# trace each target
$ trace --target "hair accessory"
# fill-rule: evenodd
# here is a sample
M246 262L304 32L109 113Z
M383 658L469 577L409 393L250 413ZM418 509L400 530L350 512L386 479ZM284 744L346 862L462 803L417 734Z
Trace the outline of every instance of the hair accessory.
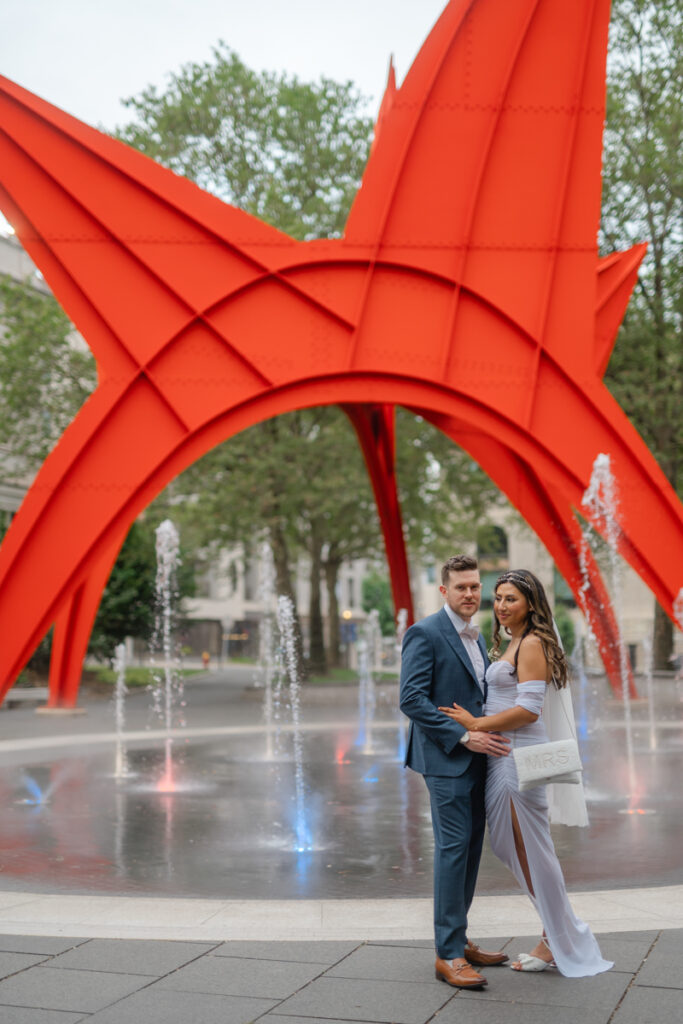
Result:
M496 587L503 582L511 582L514 584L520 583L528 589L529 589L529 582L523 577L513 571L510 571L500 576L496 582Z

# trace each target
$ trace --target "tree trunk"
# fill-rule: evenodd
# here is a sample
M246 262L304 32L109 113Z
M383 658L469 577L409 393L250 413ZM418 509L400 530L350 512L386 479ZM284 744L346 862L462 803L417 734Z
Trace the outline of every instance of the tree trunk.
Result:
M311 527L310 603L309 608L309 651L308 666L310 674L323 674L327 671L321 605L321 581L322 563L321 559L322 543L316 524L312 522Z
M341 662L339 616L339 606L337 592L338 575L341 562L329 557L324 565L326 585L328 597L328 659L331 667L339 667Z
M289 565L289 553L285 536L279 524L269 527L269 534L275 568L277 595L289 597L293 606L297 669L298 679L303 680L307 678L307 673L303 653L304 648L302 631L296 603L296 596Z
M657 601L655 608L653 635L653 666L655 671L669 670L673 668L672 658L673 654L673 624Z

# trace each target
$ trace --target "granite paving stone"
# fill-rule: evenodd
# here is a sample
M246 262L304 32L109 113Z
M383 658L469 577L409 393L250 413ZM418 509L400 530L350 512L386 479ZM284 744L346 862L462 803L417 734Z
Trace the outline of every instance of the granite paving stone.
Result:
M247 960L243 958L215 957L208 955L201 959L165 977L158 982L157 988L240 996L258 995L265 998L286 999L324 971L324 965L260 960Z
M408 947L426 949L434 951L434 939L422 940L417 940L405 939L403 940L370 940L367 945L376 945L396 947ZM496 941L494 940L486 940L489 941Z
M42 965L24 971L0 982L0 1006L11 1005L88 1012L93 1012L149 984L154 979L140 975L133 976L91 971L58 970Z
M72 938L41 936L0 935L0 951L20 953L55 955L65 952L89 940L84 938Z
M614 1016L609 1024L678 1024L683 1017L683 999L679 990L638 987L634 986L629 990Z
M639 971L635 980L635 985L641 987L653 987L670 989L683 990L683 974L680 957L657 951L647 959ZM683 993L679 997L681 1004L681 1018L683 1021Z
M191 993L164 991L156 984L150 988L124 999L86 1019L82 1024L155 1024L249 1024L258 1019L274 1005L274 1001L260 998L248 998L201 993Z
M89 1016L84 1017L81 1012L74 1013L29 1007L0 1006L0 1019L3 1024L77 1024L90 1020Z
M359 943L355 941L313 941L309 942L303 941L227 941L214 949L212 955L216 956L237 957L294 962L313 963L328 965L336 963L359 947Z
M369 945L360 948L328 970L325 976L388 981L425 982L434 978L434 955L428 951L405 948L374 946Z
M610 1012L602 1010L596 1011L566 1006L553 1007L551 1015L545 1006L518 1002L488 1000L482 1003L472 999L464 1000L461 995L449 1003L438 1015L438 1024L608 1024Z
M328 1017L314 1017L284 1016L276 1012L272 1013L268 1013L259 1019L258 1024L349 1024L348 1020L332 1019ZM358 1021L354 1020L353 1024L377 1024L377 1022L369 1021Z
M654 951L657 955L662 954L683 957L683 929L664 930L658 934Z
M45 955L34 955L23 953L0 953L0 979L3 979L43 962L46 960Z
M88 970L127 974L142 974L160 977L189 963L214 948L214 944L176 941L158 941L93 939L75 949L53 958L50 963L51 967L58 968Z
M652 931L634 934L603 934L598 937L601 951L605 959L613 961L615 965L613 971L634 973L638 971L659 933Z
M555 970L533 973L516 972L508 968L494 971L487 968L485 972L489 985L482 991L462 991L461 996L466 999L509 1001L542 1005L549 1008L563 1006L600 1010L613 1009L618 1003L631 981L631 975L619 972L611 971L590 978L564 978Z
M453 990L444 985L415 983L399 983L386 981L331 978L326 976L315 981L279 1006L278 1013L284 1016L319 1017L358 1022L390 1022L394 1024L423 1024L453 996Z

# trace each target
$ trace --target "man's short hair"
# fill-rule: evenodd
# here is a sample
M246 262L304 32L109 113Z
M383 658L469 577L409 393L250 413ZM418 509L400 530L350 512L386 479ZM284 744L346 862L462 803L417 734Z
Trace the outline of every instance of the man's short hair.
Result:
M472 556L463 554L459 554L451 557L446 561L442 567L441 574L442 586L448 586L450 572L460 572L478 569L478 563L476 558Z

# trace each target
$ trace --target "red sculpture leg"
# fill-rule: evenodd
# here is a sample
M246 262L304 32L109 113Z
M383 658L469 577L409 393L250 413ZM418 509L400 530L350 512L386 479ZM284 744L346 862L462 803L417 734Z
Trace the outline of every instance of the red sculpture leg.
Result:
M353 424L361 446L372 485L384 539L387 561L390 571L393 600L396 613L401 609L407 610L407 626L413 623L414 617L409 570L402 525L402 520L395 469L395 415L393 405L343 405L343 409Z
M75 586L69 598L65 600L55 620L50 664L48 708L72 708L76 705L84 661L92 628L103 592L124 538L124 533L95 564L87 578Z

